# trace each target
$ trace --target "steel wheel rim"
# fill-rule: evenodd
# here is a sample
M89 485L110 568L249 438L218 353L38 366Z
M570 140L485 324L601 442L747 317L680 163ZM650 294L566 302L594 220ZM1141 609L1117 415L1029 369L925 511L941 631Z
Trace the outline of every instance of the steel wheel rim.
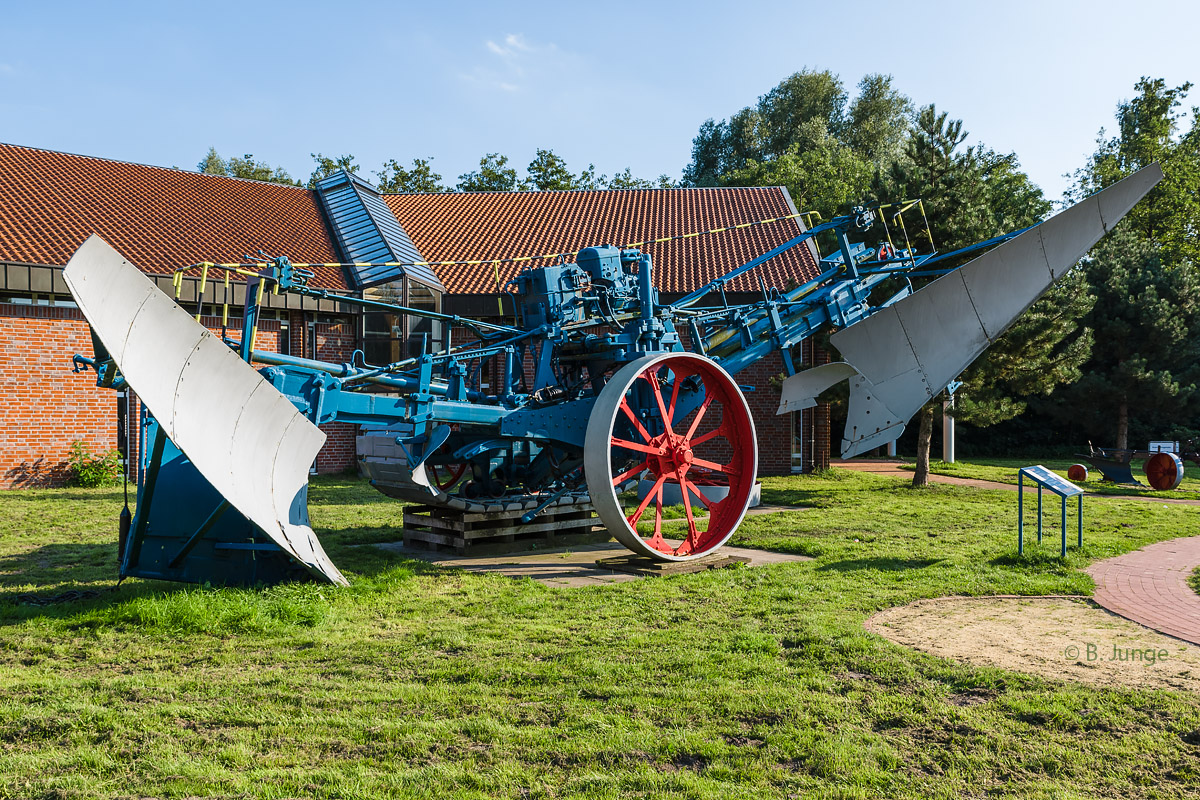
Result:
M676 561L694 560L714 552L733 535L745 515L755 484L757 464L757 441L748 405L734 380L712 360L690 353L669 353L642 358L621 368L603 388L593 409L586 437L585 470L593 505L608 530L633 552L659 560ZM663 487L676 485L683 501L685 524L664 527ZM643 500L625 509L618 490L645 472L655 484ZM726 498L710 500L696 487L697 483L716 484L728 488ZM704 388L690 395L685 388L699 386ZM645 524L646 532L638 532L638 522Z

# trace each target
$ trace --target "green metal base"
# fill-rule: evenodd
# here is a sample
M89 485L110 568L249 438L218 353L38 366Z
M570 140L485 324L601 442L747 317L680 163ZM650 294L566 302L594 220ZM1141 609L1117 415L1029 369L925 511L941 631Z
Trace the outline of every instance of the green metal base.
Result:
M309 572L277 546L263 532L230 506L163 433L153 417L145 418L145 442L154 442L149 457L143 460L142 479L138 488L137 507L122 549L121 576L218 585L258 585L310 579Z

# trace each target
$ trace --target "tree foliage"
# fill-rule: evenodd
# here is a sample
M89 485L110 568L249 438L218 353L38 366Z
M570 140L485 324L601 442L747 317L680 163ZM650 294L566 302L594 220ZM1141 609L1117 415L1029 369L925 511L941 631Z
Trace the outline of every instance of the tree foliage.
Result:
M518 180L517 171L513 168L508 166L508 157L497 153L488 153L481 159L479 169L460 175L457 189L461 192L510 191L518 189Z
M222 158L211 146L205 157L197 165L197 169L202 173L291 185L300 185L281 167L272 167L268 163L255 160L252 154L246 154L241 157Z
M580 187L580 181L568 169L565 161L551 150L538 148L534 158L527 167L527 177L521 182L521 188L543 191L550 190L572 190ZM590 176L586 171L580 178L585 180ZM594 176L594 168L591 174Z
M516 169L508 166L509 160L506 156L495 153L488 154L481 160L479 169L459 176L458 191L469 192L487 191L633 189L670 188L673 184L668 176L662 175L655 181L636 178L628 167L611 178L603 174L597 175L593 164L576 176L571 172L564 159L548 149L538 148L523 177L519 177Z
M1097 332L1092 356L1083 369L1082 379L1063 393L1057 415L1070 418L1107 442L1114 432L1117 447L1127 447L1130 415L1161 419L1166 423L1195 415L1200 398L1200 270L1194 262L1186 260L1170 265L1164 260L1167 250L1161 243L1143 237L1137 225L1124 221L1089 254L1084 263L1088 282L1097 299L1086 323Z
M1126 222L1139 236L1160 242L1168 265L1184 259L1200 262L1200 109L1193 108L1191 128L1180 136L1180 122L1186 115L1179 110L1193 84L1187 83L1168 89L1164 80L1142 77L1135 86L1136 97L1118 104L1116 116L1118 134L1107 139L1103 130L1099 134L1096 151L1085 167L1076 172L1076 185L1069 197L1076 200L1114 183L1152 162L1160 162L1165 179L1126 216Z
M343 169L352 174L359 171L360 165L356 164L353 156L348 154L332 158L319 153L310 153L316 166L307 183L307 188L311 189L315 188L317 182Z
M692 161L684 170L682 184L688 186L745 185L745 181L769 179L773 175L795 174L801 167L807 174L822 173L813 183L828 187L842 177L849 185L837 193L847 196L863 188L859 175L885 167L900 151L907 132L912 111L911 100L893 88L891 76L869 74L860 81L854 102L848 102L848 95L839 77L828 71L806 70L793 74L758 99L756 106L744 108L723 121L705 120L693 142ZM791 162L776 169L766 165L785 159Z
M394 159L387 160L376 174L377 180L377 187L381 193L438 193L450 191L441 184L442 176L431 168L431 157L426 159L414 158L411 169L406 169Z
M904 147L878 179L874 190L882 198L923 198L930 237L918 236L911 241L920 249L947 252L1040 222L1050 210L1050 204L1020 169L1015 154L1001 154L983 147L963 147L968 135L961 123L930 105L921 109ZM996 424L1025 412L1030 396L1045 395L1079 378L1082 366L1089 356L1093 338L1083 321L1093 301L1081 271L1074 271L1029 308L988 351L959 377L964 384L957 397L955 416L978 427ZM919 436L919 463L928 463L928 438ZM921 414L922 425L929 423L930 407ZM924 483L919 470L914 484Z

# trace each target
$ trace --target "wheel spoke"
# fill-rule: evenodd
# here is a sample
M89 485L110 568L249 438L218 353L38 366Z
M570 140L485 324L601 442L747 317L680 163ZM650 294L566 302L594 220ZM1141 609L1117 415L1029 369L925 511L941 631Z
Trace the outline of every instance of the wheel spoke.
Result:
M659 476L654 486L641 502L634 514L626 518L636 534L636 526L646 508L654 497L656 493L660 491L662 485L665 481L667 476L665 474Z
M620 485L630 478L648 468L648 461L644 461L612 479L614 487Z
M674 378L671 399L668 408L668 415L673 425L674 417L676 411L679 392L681 381L678 371L673 371Z
M637 431L639 432L647 443L653 438L648 432L642 423L629 406L626 398L622 398L620 406L622 410L633 423Z
M657 376L654 372L647 372L642 375L651 386L651 389L662 418L664 427L667 433L672 433L668 411L663 399L659 382Z
M656 497L655 522L654 532L650 542L653 544L662 543L663 501L663 488L662 483L659 483L657 488Z
M699 537L690 499L690 493L687 488L687 484L686 479L681 477L680 482L689 532L687 538L676 551L677 554L684 554L692 552L698 543Z
M714 429L698 436L690 440L690 446L693 448L715 437L725 435L725 425L723 424Z
M698 467L733 476L740 474L738 470L732 468L732 465L721 465L713 462L698 458L694 458L691 466Z
M611 446L618 447L638 452L646 453L652 455L661 455L663 451L661 447L656 447L652 445L639 443L621 439L615 437L611 437L610 442Z
M706 412L714 399L713 394L708 395L697 411L696 417L694 418L688 431L685 435L685 440L690 440L694 434Z
M710 501L703 493L698 485L684 478L681 484L682 489L686 493L690 490L694 490L696 495L705 507L711 512L716 503Z

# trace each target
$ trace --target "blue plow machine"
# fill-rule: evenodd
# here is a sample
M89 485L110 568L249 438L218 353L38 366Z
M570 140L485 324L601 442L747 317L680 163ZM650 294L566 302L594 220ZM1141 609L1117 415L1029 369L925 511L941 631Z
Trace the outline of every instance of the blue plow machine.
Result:
M472 511L520 511L526 524L547 508L588 499L608 531L635 553L670 562L702 558L723 545L740 525L755 489L757 450L753 420L735 375L775 350L786 368L779 413L812 407L823 390L849 380L848 420L840 451L847 458L894 440L920 407L942 391L1162 178L1155 164L1033 227L950 253L924 252L875 226L915 205L863 207L812 227L775 249L670 304L659 303L648 253L602 245L579 250L574 262L524 269L505 289L506 318L486 322L328 292L308 284L313 274L281 257L230 269L247 280L240 340L211 332L95 235L74 254L63 275L93 330L94 357L76 356L76 369L95 370L98 386L134 391L142 407L136 513L124 516L120 538L120 575L217 584L271 583L305 576L346 584L311 529L307 510L308 470L326 437L316 426L336 421L364 426L359 442L359 466L379 491L406 502ZM388 364L330 363L255 349L257 322L264 291L305 295L371 310L430 318L456 331L418 356ZM727 302L725 285L770 259L823 235L834 241L815 279L786 291L763 286L760 299L739 305ZM790 355L795 344L824 330L844 360L800 371ZM672 497L682 500L687 526L662 525Z

